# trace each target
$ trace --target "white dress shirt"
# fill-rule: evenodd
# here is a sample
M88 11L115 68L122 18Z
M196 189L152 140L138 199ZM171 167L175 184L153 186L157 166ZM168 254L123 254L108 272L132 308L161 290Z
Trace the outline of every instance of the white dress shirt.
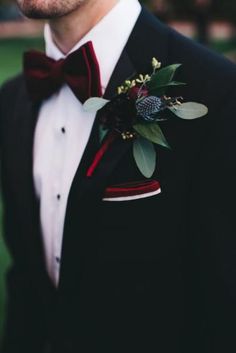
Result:
M58 92L44 102L41 106L34 136L33 165L33 173L36 193L40 201L40 217L46 265L49 275L55 286L57 286L59 279L61 251L65 216L68 196L72 182L89 138L94 121L95 115L84 111L81 103L74 95L68 86L64 85ZM103 94L108 83L112 73L123 50L130 34L141 11L141 7L138 0L120 0L106 16L88 33L83 38L71 51L72 52L77 49L86 42L91 40L99 63ZM65 57L53 42L49 26L45 25L45 32L46 54L53 59L58 60Z

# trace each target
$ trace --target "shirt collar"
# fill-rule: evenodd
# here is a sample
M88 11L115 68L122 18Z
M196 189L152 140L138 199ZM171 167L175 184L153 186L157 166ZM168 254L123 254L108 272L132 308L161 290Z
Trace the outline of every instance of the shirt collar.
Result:
M141 11L141 7L138 0L119 0L119 1L106 16L105 16L75 45L67 55L76 50L88 41L92 41L97 58L99 63L100 69L102 88L104 92L112 73L129 37ZM44 34L46 49L46 55L54 59L58 60L66 57L53 42L49 26L47 23L45 26Z

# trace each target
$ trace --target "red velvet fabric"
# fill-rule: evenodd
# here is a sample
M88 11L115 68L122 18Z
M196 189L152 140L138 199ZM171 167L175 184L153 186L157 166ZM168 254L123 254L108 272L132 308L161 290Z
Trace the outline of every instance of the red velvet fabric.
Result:
M112 143L119 135L117 132L114 131L109 134L104 142L100 148L97 152L94 158L92 163L88 169L86 175L87 177L91 177L93 174L96 168L100 162L106 152Z
M159 181L155 180L148 180L143 182L143 181L139 182L116 185L109 187L106 188L104 196L106 198L112 198L130 196L139 195L156 191L160 189L160 185Z
M66 59L61 59L57 61L48 57L43 53L36 51L29 51L24 54L24 72L29 95L33 101L41 101L49 97L58 90L65 83L67 83L77 98L83 103L90 97L102 95L100 75L99 65L93 48L92 41L86 43L81 47L66 57Z

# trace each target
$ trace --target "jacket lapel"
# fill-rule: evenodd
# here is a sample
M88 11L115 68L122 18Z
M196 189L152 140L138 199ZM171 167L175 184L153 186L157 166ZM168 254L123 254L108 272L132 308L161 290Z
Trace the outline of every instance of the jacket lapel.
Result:
M159 23L159 35L157 39L153 34L153 28L147 27L147 23L150 27L150 17L153 21L153 17L144 9L143 9L134 28L126 46L117 64L107 87L104 97L110 100L116 93L117 87L121 85L125 80L141 73L146 73L151 71L151 64L152 57L156 57L164 63L166 62L167 42L167 35L165 26ZM85 177L86 172L99 148L98 127L99 127L98 114L97 116L85 152L72 184L71 191L73 193L73 184L80 183L79 193L80 197L79 203L85 198L100 198L105 187L107 180L127 150L131 148L132 142L123 140L119 138L109 147L92 177ZM154 23L156 24L156 18Z
M86 177L86 172L92 162L95 155L100 146L99 137L99 123L98 114L97 114L90 138L81 161L74 178L70 192L73 194L74 184L78 184L80 199L79 203L83 201L83 198L88 198L90 194L92 198L99 197L100 193L103 189L105 185L107 177L109 176L111 172L127 149L130 147L130 143L125 142L120 138L115 141L110 147L108 152L104 156L96 171L92 177ZM134 67L130 60L125 50L121 56L114 72L104 95L109 100L115 93L118 86L128 77L133 76L136 72Z
M80 242L79 248L89 248L88 244L96 242L96 239L89 239L89 231L86 235L86 240L82 239L83 233L81 224L88 216L87 212L91 212L91 208L95 206L101 199L109 177L114 170L121 159L128 151L132 145L131 141L125 141L119 138L112 143L100 162L92 177L86 177L86 171L91 164L96 152L99 148L98 129L98 116L97 116L84 154L73 181L70 191L67 206L65 221L62 251L62 260L59 287L65 289L74 284L70 280L68 274L72 269L74 265L74 257L79 255L75 252L78 247L78 241ZM155 56L165 64L166 60L167 44L167 32L164 26L160 23L156 31L152 26L152 21L156 26L156 20L144 9L143 9L133 30L126 46L121 56L113 73L104 96L109 99L116 93L116 89L127 79L141 73L146 73L151 71L151 59ZM77 224L78 215L81 222ZM78 233L82 236L78 239ZM158 38L155 36L158 31ZM77 230L79 226L81 231ZM86 245L82 242L86 241Z

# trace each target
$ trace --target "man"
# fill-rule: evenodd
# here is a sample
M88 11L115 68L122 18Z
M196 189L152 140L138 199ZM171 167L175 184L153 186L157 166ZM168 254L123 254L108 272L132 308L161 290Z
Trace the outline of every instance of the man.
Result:
M44 79L44 71L39 71L38 62L40 54L31 53L26 58L25 73L3 85L0 97L2 176L4 204L5 238L13 258L13 265L7 276L8 295L7 316L3 346L3 353L54 353L87 352L120 353L125 352L198 353L235 352L236 302L235 191L235 170L236 112L235 89L236 70L233 64L186 39L158 21L134 0L46 0L18 0L19 6L28 17L49 19L45 31L46 53L51 59L42 58L44 69L53 62L53 76L61 85L52 93L47 85L40 92L41 80L29 89L29 73ZM91 84L101 81L100 92L108 99L112 98L123 81L138 74L151 72L151 61L154 56L164 65L181 63L176 80L188 83L171 92L189 101L195 101L205 104L209 110L208 116L191 122L174 118L160 124L172 150L157 146L157 167L151 179L145 179L136 166L132 154L132 141L119 138L112 142L91 177L86 174L100 146L98 135L98 121L94 114L85 112L82 106L83 99L76 96L78 92L60 81L59 67L64 57L81 46L92 40L88 56L93 58L94 78ZM104 195L110 186L140 185L151 182L160 183L161 189L152 196L147 192L124 201L109 202ZM33 96L47 92L47 97L35 103ZM80 91L87 87L87 80L80 86ZM88 53L87 45L82 51Z

